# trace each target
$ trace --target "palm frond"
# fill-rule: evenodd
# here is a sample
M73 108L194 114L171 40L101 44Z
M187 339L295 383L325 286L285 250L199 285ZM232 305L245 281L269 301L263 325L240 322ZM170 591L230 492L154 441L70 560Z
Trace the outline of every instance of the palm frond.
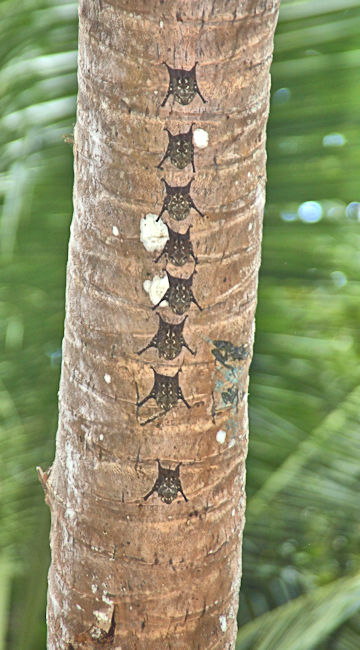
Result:
M337 580L330 584L319 588L255 619L240 630L237 637L236 650L304 650L311 650L316 647L330 636L334 630L353 617L360 609L360 574L349 578Z

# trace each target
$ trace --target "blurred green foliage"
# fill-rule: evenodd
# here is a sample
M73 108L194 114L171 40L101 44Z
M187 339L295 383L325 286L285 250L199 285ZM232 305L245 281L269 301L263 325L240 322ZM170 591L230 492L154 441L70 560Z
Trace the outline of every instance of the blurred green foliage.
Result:
M29 0L17 3L12 0L4 0L0 5L0 115L0 202L1 210L0 233L0 359L0 628L0 649L39 650L45 647L44 611L46 591L46 574L49 561L48 537L49 517L35 472L36 465L48 466L53 458L57 415L57 398L64 314L64 292L66 253L72 207L72 147L64 143L63 135L71 132L75 116L77 24L77 3Z
M354 649L360 647L359 502L360 452L360 348L358 334L360 311L358 270L360 258L359 153L359 63L360 0L283 0L275 47L271 111L268 132L268 182L255 357L252 365L250 395L250 442L247 485L248 501L244 545L244 574L240 598L238 648L260 650ZM72 208L72 151L62 136L70 135L75 120L77 3L51 0L3 0L0 6L0 115L0 266L0 418L0 650L40 650L45 647L44 610L48 561L48 514L35 473L35 465L47 466L53 458L57 415L56 408L63 326L66 249Z

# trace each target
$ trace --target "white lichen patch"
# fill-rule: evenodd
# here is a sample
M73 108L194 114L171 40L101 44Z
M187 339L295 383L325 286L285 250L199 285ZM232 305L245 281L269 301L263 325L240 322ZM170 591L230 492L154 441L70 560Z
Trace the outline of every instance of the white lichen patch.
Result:
M233 439L235 438L231 439L228 445L228 448L232 448L235 444L235 439Z
M207 147L209 142L209 136L208 132L203 129L199 128L194 130L193 135L193 142L195 146L201 149Z
M104 437L102 433L100 434L99 435L99 440L102 441L103 441Z
M113 226L112 231L113 235L117 237L118 235L119 237L119 231L117 227L118 226Z
M108 623L109 617L109 612L98 611L94 611L93 613L97 620L99 624L105 623L106 624Z
M152 280L145 280L143 284L143 288L149 295L151 302L155 305L160 301L162 297L166 292L169 287L169 282L167 276L162 277L155 275ZM167 306L167 301L163 301L160 306Z
M225 633L227 629L227 621L226 616L222 615L219 618L220 627L223 633Z
M140 222L140 240L148 252L152 252L163 249L169 237L168 229L165 223L160 218L157 222L158 216L149 212L148 214L143 217Z
M112 383L111 382L111 377L110 375L106 373L104 376L104 381L108 384Z
M91 587L92 593L94 593L95 594L97 590L97 586L96 584L92 584Z
M226 431L225 431L221 429L216 433L216 439L219 444L224 444L224 443L226 439Z

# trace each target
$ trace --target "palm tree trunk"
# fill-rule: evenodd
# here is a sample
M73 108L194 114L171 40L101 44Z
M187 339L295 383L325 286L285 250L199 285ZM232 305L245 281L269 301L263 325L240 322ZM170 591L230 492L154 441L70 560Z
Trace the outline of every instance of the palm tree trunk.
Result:
M164 648L233 648L241 569L241 537L244 523L248 369L252 350L265 183L265 131L268 109L271 61L278 0L204 0L80 1L78 114L75 132L75 170L74 211L69 250L66 311L56 453L53 469L41 475L52 517L48 605L48 647L52 650L83 650L97 647L156 650ZM164 294L168 301L154 309Z

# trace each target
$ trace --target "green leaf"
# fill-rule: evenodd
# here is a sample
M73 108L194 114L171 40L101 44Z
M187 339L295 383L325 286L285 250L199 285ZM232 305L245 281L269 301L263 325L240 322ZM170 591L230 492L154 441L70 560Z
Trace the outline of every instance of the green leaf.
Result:
M242 628L237 635L236 650L305 650L310 650L328 638L335 629L354 616L360 609L360 574L352 577L335 581L331 584L317 589L312 592L259 617Z

